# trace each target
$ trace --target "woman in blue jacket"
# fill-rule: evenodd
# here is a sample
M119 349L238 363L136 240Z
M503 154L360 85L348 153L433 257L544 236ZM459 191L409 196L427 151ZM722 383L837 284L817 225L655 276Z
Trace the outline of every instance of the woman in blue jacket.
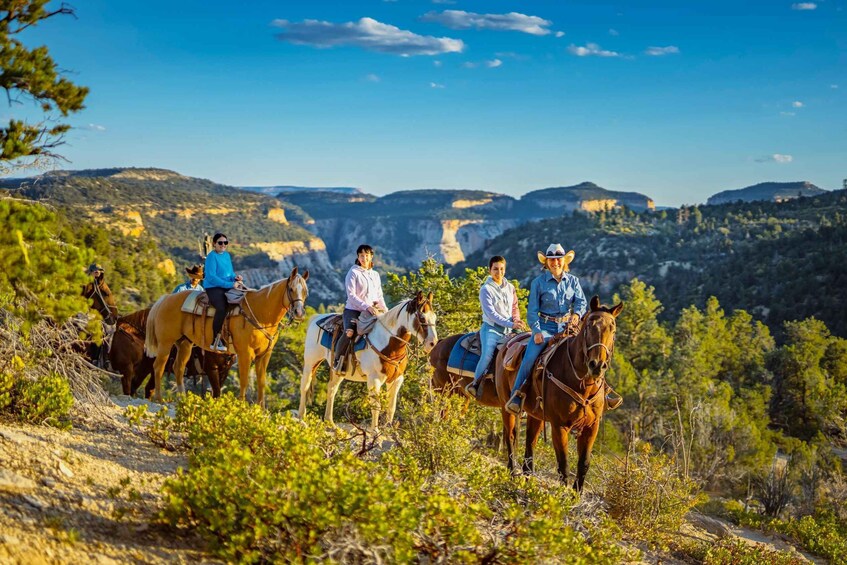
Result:
M213 238L214 247L212 252L207 255L205 263L205 276L203 284L209 298L209 302L215 309L213 321L213 330L214 340L211 346L211 350L219 352L227 352L227 347L220 336L227 311L227 304L226 291L240 284L242 280L241 275L235 275L232 264L231 257L227 249L229 243L227 235L220 233L216 233Z

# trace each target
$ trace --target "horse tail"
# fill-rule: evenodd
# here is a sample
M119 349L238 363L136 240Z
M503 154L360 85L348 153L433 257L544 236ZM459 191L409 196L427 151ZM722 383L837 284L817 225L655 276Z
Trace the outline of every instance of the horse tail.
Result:
M145 343L144 347L146 355L152 358L156 357L158 349L158 341L155 329L156 325L155 323L161 304L167 295L164 295L156 301L156 302L150 310L147 319L145 331Z

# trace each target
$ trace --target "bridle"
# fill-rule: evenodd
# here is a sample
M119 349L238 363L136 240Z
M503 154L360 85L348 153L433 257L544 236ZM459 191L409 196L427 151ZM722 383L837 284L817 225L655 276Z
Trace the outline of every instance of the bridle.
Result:
M584 359L588 360L588 352L597 347L602 347L606 352L610 365L611 363L614 349L615 339L615 335L613 332L612 337L612 344L611 348L605 345L602 340L588 346L583 339L583 355ZM588 375L587 373L581 376L577 371L571 357L569 348L566 348L567 355L569 362L574 374L579 382L584 388L584 381ZM593 313L589 313L585 320L585 326L582 331L587 330L588 317ZM613 327L616 327L616 323L613 316L612 321ZM605 314L607 312L600 312L601 314Z
M117 317L113 315L100 290L99 285L96 281L90 283L93 289L90 293L82 295L86 298L92 298L96 294L99 299L101 306L95 308L101 315L106 323L111 325L117 323Z
M305 300L308 295L308 289L304 298L295 298L292 291L292 284L286 284L286 295L289 303L286 315L291 323L296 321L292 313L297 302L298 302L305 307Z

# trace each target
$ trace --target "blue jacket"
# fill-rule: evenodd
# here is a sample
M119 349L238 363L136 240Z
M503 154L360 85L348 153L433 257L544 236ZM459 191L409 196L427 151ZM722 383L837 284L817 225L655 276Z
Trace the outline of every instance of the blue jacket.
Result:
M539 313L551 316L559 317L569 313L572 305L573 312L581 316L585 314L587 307L587 302L577 277L567 272L563 274L561 281L557 282L550 271L546 271L532 281L527 309L527 322L533 334L541 332Z
M232 264L230 254L226 251L219 253L212 251L207 255L205 263L205 277L201 284L205 289L214 288L233 288L235 283L235 275Z
M200 283L195 287L191 286L190 282L185 282L180 285L176 287L173 291L174 294L186 290L195 290L204 291L204 287Z

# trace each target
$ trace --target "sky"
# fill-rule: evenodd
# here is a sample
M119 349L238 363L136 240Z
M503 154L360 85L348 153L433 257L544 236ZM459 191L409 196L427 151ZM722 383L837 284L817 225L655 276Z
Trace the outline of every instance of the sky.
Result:
M534 189L592 181L608 189L640 192L667 206L704 202L712 194L761 182L807 180L825 189L839 189L847 175L847 0L792 1L626 1L506 0L180 1L76 0L76 17L56 16L19 37L28 46L45 44L70 79L91 89L84 110L67 118L74 127L60 151L69 161L60 168L160 167L234 186L354 186L378 196L398 190L431 188L487 190L517 196ZM0 106L0 119L27 115L27 106Z

